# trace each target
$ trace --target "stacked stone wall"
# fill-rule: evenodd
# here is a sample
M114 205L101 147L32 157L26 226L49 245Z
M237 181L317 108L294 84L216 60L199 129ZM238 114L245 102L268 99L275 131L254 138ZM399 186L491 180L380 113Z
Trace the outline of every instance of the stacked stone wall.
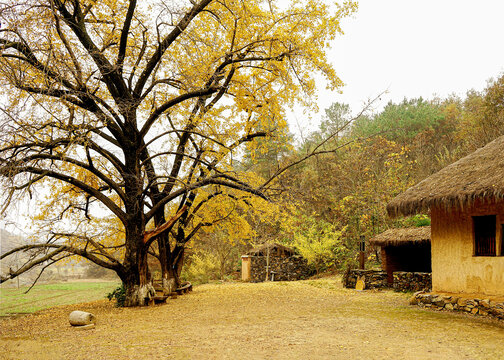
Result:
M419 272L393 272L393 287L395 291L409 292L424 291L430 291L432 287L432 278L431 273Z
M313 269L308 265L306 259L298 255L294 256L270 256L269 262L269 266L267 266L267 261L266 256L253 256L251 259L251 282L261 282L266 280L266 273L268 270L268 279L276 281L288 281L305 279L313 275L314 273Z
M436 310L441 310L456 311L468 313L475 315L487 316L502 320L504 320L504 301L496 301L488 299L470 298L437 294L433 293L417 292L410 301L410 305L415 305Z
M343 278L343 285L347 288L355 288L356 284L358 278L364 276L365 288L368 289L392 288L397 291L412 292L422 290L427 291L431 289L431 273L409 272L393 272L393 285L388 283L387 272L379 270L367 270L351 269L346 271Z
M376 289L385 288L389 287L387 280L387 274L385 271L377 270L368 270L350 269L345 272L343 279L343 283L344 287L349 288L355 288L358 278L364 276L365 288L368 289Z

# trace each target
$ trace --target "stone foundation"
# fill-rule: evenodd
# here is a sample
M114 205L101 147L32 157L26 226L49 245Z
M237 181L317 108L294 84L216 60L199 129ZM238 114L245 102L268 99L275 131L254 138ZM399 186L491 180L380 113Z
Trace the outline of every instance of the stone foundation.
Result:
M393 272L393 284L388 284L387 271L375 270L365 270L351 269L346 271L343 277L343 285L347 288L355 288L358 277L364 276L365 289L371 289L392 288L396 291L411 292L423 290L423 291L427 291L431 289L431 273L411 272Z
M456 311L468 313L475 315L487 316L502 320L504 320L504 302L500 301L495 301L487 299L482 299L474 298L470 299L461 297L437 294L433 293L416 292L410 301L410 305L415 305L436 310L443 310Z
M421 272L393 272L393 287L395 291L410 292L425 291L429 291L432 287L432 278L431 273Z
M266 256L252 256L251 261L251 282L260 282L265 281L267 268L268 270L268 279L275 281L289 281L306 279L314 274L313 269L307 265L307 260L300 256L296 255L294 256L285 257L275 256L270 256L269 266L267 267Z
M365 289L373 289L388 288L389 286L387 282L387 274L385 271L375 270L365 270L351 269L346 271L343 277L343 283L344 287L349 288L355 288L358 277L364 276Z

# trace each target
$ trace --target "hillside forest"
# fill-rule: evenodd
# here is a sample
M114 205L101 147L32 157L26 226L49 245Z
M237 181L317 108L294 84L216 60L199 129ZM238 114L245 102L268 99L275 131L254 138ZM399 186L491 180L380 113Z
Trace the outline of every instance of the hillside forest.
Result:
M288 127L288 110L315 111L320 79L329 91L341 91L343 84L327 54L333 40L343 33L341 21L355 13L359 5L352 0L333 5L313 0L294 1L288 6L277 0L233 1L198 0L165 2L62 0L8 0L0 10L0 99L0 201L0 217L13 212L18 204L30 204L23 220L23 232L32 234L29 242L0 254L2 263L24 253L25 261L1 270L0 284L33 269L40 270L74 261L88 262L117 274L125 289L125 306L146 306L156 294L152 279L158 280L166 297L185 281L200 282L233 276L240 267L240 255L259 244L278 242L296 248L318 272L341 270L354 263L358 242L391 227L428 225L428 214L410 219L390 220L385 213L385 204L404 189L501 135L504 127L504 76L491 80L482 92L469 91L464 98L412 99L387 104L380 112L371 111L375 103L358 110L337 102L328 107L318 129L295 140ZM377 261L377 255L369 250L370 261Z
M291 164L313 152L316 147L321 154L310 158L286 171L275 181L273 203L237 212L242 215L219 224L219 231L205 232L192 244L191 253L183 277L198 282L226 278L239 268L240 255L252 247L268 242L277 242L297 248L318 271L342 271L348 266L356 266L360 237L369 238L390 228L430 225L428 213L408 218L392 219L386 215L385 205L398 194L432 174L481 147L504 133L504 76L491 80L483 91L469 90L464 98L456 97L425 99L405 99L399 103L390 102L379 112L373 114L363 113L353 119L352 110L347 104L335 103L326 109L318 130L303 135L301 141L295 142L293 134L275 134L263 141L257 148L248 150L242 160L236 166L266 180L287 164ZM367 250L368 260L377 266L379 258L373 248ZM240 232L236 231L237 219L241 219Z

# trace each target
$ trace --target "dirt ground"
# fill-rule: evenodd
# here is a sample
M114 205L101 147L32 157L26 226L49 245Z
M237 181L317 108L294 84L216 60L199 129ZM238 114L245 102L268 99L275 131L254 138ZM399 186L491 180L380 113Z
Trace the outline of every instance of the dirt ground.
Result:
M359 292L342 288L335 278L297 282L282 282L255 284L229 283L197 286L192 293L169 300L167 304L143 308L116 308L106 300L77 305L61 306L31 315L0 320L0 359L267 359L504 359L504 323L460 314L429 311L407 305L408 295L391 292ZM79 330L68 325L68 314L74 310L90 311L97 316L96 328L88 330Z

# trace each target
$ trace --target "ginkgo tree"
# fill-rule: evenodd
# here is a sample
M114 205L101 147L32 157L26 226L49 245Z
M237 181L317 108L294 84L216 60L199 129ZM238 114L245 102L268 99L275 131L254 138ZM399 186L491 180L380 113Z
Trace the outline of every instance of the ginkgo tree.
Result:
M50 196L39 196L38 213L35 219L46 239L3 254L3 258L17 251L30 251L31 261L1 276L2 283L37 265L48 265L70 256L79 256L117 273L126 288L126 306L145 305L154 294L147 263L147 253L156 243L163 272L163 286L168 292L178 285L177 264L183 257L184 246L207 221L196 215L204 205L223 197L236 200L251 195L266 199L269 180L260 185L234 170L233 163L244 143L250 147L258 139L285 127L284 110L295 103L308 107L315 90L315 74L324 76L331 90L343 85L324 54L331 40L341 32L340 19L355 11L356 3L328 4L313 0L283 2L272 0L177 0L138 2L134 0L5 0L0 3L0 131L0 167L2 210L38 189L50 189Z

